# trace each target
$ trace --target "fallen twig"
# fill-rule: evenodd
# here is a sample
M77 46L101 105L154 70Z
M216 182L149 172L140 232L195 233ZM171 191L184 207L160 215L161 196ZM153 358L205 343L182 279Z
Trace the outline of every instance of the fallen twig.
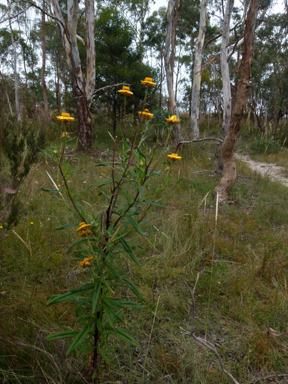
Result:
M177 143L176 152L181 144L188 144L192 143L208 141L212 142L216 142L217 144L221 144L223 143L223 139L210 137L211 138L194 139L190 141L181 141Z

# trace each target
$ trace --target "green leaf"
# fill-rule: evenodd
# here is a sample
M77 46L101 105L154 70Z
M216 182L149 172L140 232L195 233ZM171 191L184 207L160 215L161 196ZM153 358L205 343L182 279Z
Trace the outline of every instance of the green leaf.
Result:
M82 342L82 345L79 350L77 354L77 357L81 356L85 351L90 342L90 341L92 337L92 335L90 335L90 338L89 336L83 344Z
M80 287L72 289L70 292L76 293L80 293L94 288L95 284L93 283L89 283L85 284Z
M144 201L143 202L143 203L158 207L166 209L166 207L162 205L158 204L157 203L152 201L146 201L148 200Z
M68 250L67 253L68 254L76 247L81 244L84 243L88 242L88 240L84 238L85 239L82 239L73 244Z
M82 166L82 168L75 170L68 171L67 174L70 174L78 172L82 170L83 168Z
M74 224L76 223L72 224L68 224L60 226L54 229L57 230L61 230L66 229L72 227L78 226L78 224Z
M67 352L67 355L69 355L76 349L80 346L82 342L88 334L93 326L94 326L94 320L91 321L83 327L75 338L73 342L70 346Z
M62 294L52 295L50 299L47 304L47 306L49 306L55 304L61 303L61 302L74 300L77 295L77 293L73 292L69 292L65 294Z
M118 328L115 329L117 335L119 336L130 343L136 346L139 346L139 343L131 336L124 331Z
M112 180L110 179L108 180L107 180L97 185L97 188L99 188L105 185L113 183L112 182Z
M145 301L145 299L140 293L133 283L128 279L125 276L124 278L123 276L122 281L126 283L135 295L142 300Z
M110 166L111 164L111 162L107 163L100 163L95 165L95 167L104 166Z
M120 241L123 246L123 247L129 255L134 262L139 266L140 266L140 264L134 253L132 249L128 243L125 238L120 238Z
M65 331L61 332L47 336L46 339L49 340L56 340L68 337L72 337L78 334L78 331Z
M141 235L143 235L144 234L138 222L131 216L129 217L128 218L128 219L131 223L137 232Z
M57 189L52 189L40 188L44 191L50 193L61 193L61 191Z
M91 188L92 188L93 185L91 185L82 190L77 192L76 194L75 192L75 196L81 193L86 191Z

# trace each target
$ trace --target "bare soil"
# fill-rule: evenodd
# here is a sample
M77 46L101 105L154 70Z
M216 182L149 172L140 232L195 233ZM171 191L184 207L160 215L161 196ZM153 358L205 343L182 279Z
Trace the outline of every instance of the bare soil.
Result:
M288 178L285 176L286 168L285 168L274 163L268 163L264 162L256 161L250 158L250 156L246 154L234 153L235 158L242 161L243 162L249 166L252 170L261 175L264 177L268 177L273 181L277 181L286 186L288 186Z

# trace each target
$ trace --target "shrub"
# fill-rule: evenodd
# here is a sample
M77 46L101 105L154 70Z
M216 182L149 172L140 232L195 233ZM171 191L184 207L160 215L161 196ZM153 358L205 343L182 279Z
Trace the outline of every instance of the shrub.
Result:
M281 150L281 146L278 142L270 140L266 140L258 139L251 144L250 149L253 153L260 154L265 153L269 154L273 153L277 153Z

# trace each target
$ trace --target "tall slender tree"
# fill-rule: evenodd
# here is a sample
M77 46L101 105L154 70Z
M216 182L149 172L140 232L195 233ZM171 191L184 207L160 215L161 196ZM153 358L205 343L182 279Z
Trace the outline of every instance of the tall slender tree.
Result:
M250 6L247 16L244 35L244 39L242 53L242 60L240 66L240 75L236 103L233 109L231 120L228 132L225 138L222 149L223 163L223 176L213 192L218 193L220 201L226 200L229 196L230 191L233 187L236 181L237 174L236 171L236 166L233 151L241 126L241 122L245 108L246 108L250 90L250 79L252 67L254 47L254 41L256 22L258 12L261 0L251 0Z

